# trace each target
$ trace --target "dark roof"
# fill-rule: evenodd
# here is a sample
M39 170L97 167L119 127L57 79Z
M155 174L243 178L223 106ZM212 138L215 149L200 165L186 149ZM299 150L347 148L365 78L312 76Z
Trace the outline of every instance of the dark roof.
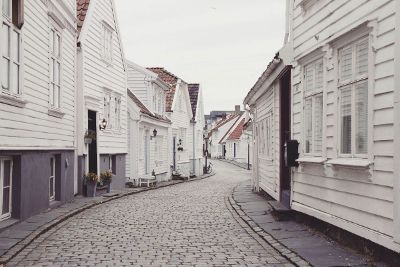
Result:
M197 105L199 93L200 85L198 84L189 84L188 87L190 98L191 105L192 109L193 118L195 118L197 110Z
M127 88L127 93L129 98L139 107L141 113L142 113L153 118L167 122L170 122L170 120L164 117L152 113L137 97L128 89Z
M238 140L242 136L244 128L245 120L245 118L244 117L234 130L229 136L227 139L228 140Z
M175 93L177 83L179 78L175 75L169 72L163 68L161 67L154 67L150 68L146 68L149 70L157 74L160 79L165 83L170 86L170 88L167 92L166 97L166 111L171 113L172 109L172 105Z
M91 0L76 0L77 6L77 23L78 31L80 32L83 26L86 16L89 7L90 1Z

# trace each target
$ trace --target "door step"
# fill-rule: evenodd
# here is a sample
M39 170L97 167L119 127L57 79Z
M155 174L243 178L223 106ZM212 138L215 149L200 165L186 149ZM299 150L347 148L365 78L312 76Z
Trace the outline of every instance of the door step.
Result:
M279 221L285 221L292 220L294 216L294 211L286 207L280 202L274 200L272 201L268 201L269 204L272 208L272 215Z

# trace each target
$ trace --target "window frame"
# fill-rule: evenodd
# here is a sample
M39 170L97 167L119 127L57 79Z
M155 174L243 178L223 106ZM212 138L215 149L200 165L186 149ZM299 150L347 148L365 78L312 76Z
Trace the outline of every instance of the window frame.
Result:
M22 54L23 48L23 41L22 32L20 28L16 26L13 22L13 18L12 1L10 1L10 17L6 17L3 13L2 7L2 3L0 7L1 11L1 19L0 36L3 36L3 25L7 25L9 29L9 37L8 35L9 43L9 53L8 57L3 56L3 49L4 45L3 42L0 42L0 67L3 63L3 58L9 61L10 66L9 70L8 83L8 88L3 88L2 81L3 77L0 71L0 102L14 105L20 107L24 107L24 102L21 98L23 94L23 58ZM12 67L15 63L18 67L19 71L17 78L19 86L17 92L18 93L12 92L14 76L13 75ZM12 50L17 46L14 42L13 33L15 31L18 35L18 49L17 53L19 58L16 60L12 58L12 54L16 52Z
M0 200L1 204L0 209L0 221L2 221L11 218L12 212L12 202L13 196L12 198L13 178L13 166L14 162L12 157L4 157L0 156ZM9 212L5 214L2 214L3 205L3 201L4 181L4 162L6 161L10 161L10 182L9 189L10 187L9 204Z
M371 159L371 150L372 130L373 126L371 113L372 103L371 104L372 97L371 93L373 86L371 86L372 79L369 79L369 75L373 73L371 69L374 59L371 55L373 54L372 49L372 41L370 35L367 31L362 31L361 33L354 35L351 39L344 42L336 47L336 58L335 58L337 69L336 73L337 77L337 83L336 87L337 93L337 102L338 118L337 122L338 126L338 135L337 150L339 158ZM368 134L366 143L367 149L366 153L361 154L357 153L356 144L356 103L355 96L356 86L363 82L367 82L367 94L368 100L367 105L368 115L366 119L367 121L367 134ZM351 94L351 153L342 153L342 142L343 138L342 133L342 125L341 121L342 115L341 105L342 89L350 86ZM356 68L357 66L356 62L357 58L356 53L357 45L366 40L368 41L368 54L367 52L368 59L367 72L358 76ZM341 80L341 71L342 70L340 61L341 57L341 50L352 47L352 74L350 79Z
M102 29L100 44L101 47L100 52L101 58L108 66L112 66L113 60L113 45L114 31L113 27L103 20L101 24L101 31ZM110 35L109 46L109 50L111 51L106 51L106 36L108 32ZM109 53L108 55L106 54Z
M325 67L326 65L323 53L318 53L320 54L315 55L302 63L302 75L303 93L302 100L303 116L302 121L303 127L303 135L302 133L303 142L302 147L303 155L307 156L316 157L323 157L325 149L324 134L324 130L326 121L325 114L325 108L326 98L325 100L326 74ZM315 121L316 99L320 97L322 98L322 109L321 111L322 115L321 126L322 130L321 137L321 151L316 153L315 148ZM306 102L311 99L311 112L312 116L311 121L311 136L312 146L310 152L307 152L306 146L307 136L307 128L306 124L307 120L305 112L306 110ZM314 64L313 71L313 78L314 86L313 91L309 92L306 91L306 75L307 67ZM316 66L320 61L322 64L322 87L318 89L315 89L316 80Z
M55 156L51 156L50 159L50 163L51 165L50 170L53 170L53 174L51 171L49 178L49 201L51 202L56 200L56 158ZM51 180L53 180L53 196L51 193Z
M49 35L49 78L49 115L51 115L55 112L60 112L58 117L62 117L63 113L61 112L62 108L63 90L62 91L63 85L63 71L64 67L63 56L63 31L60 26L50 18ZM59 82L57 85L54 80L54 69L53 60L60 65L59 70ZM55 35L59 37L59 48L58 59L54 54L54 40ZM59 88L58 99L59 102L57 106L52 103L52 99L54 98L54 88L55 86ZM50 35L54 35L51 38Z

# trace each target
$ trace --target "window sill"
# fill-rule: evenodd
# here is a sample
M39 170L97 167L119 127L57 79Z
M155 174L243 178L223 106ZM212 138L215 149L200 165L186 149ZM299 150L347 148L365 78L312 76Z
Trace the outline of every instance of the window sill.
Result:
M302 157L296 160L296 162L301 163L309 163L318 164L322 164L326 162L326 158L320 157L316 157L308 156L310 157L304 156L306 157Z
M50 108L48 111L48 115L51 116L58 118L63 118L65 114L66 113L61 112L61 110L57 109Z
M339 159L334 159L327 161L327 164L336 166L334 165L345 167L365 168L369 168L374 163L367 159L355 158L337 158Z
M6 94L0 94L0 103L5 103L3 104L11 105L13 106L22 108L25 107L25 106L27 102L20 97L18 96L14 96Z

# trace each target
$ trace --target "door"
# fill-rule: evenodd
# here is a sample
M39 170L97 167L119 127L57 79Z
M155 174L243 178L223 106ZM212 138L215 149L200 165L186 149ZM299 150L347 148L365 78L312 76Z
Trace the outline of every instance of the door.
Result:
M176 171L176 136L174 136L173 139L173 149L172 147L173 155L173 171Z
M13 163L12 158L0 158L0 184L1 188L0 193L0 206L1 208L0 221L3 220L7 219L11 217L12 201L12 175Z
M226 158L226 145L223 145L223 149L222 154L223 152L223 158Z
M280 188L280 200L282 204L288 208L290 208L291 181L291 172L290 167L286 166L284 152L285 154L285 145L287 141L291 139L291 134L290 130L291 122L291 73L289 69L282 77L280 80L280 119L281 123L280 134Z
M50 159L50 169L49 186L49 201L53 201L55 200L55 196L56 188L55 190L56 178L56 160L54 156L53 155Z
M89 110L88 113L88 131L92 132L96 137L96 138L92 139L92 143L88 145L88 171L91 173L98 173L97 158L98 157L97 153L97 113L94 111Z
M236 143L234 143L234 154L233 152L234 156L233 154L234 158L236 158Z

